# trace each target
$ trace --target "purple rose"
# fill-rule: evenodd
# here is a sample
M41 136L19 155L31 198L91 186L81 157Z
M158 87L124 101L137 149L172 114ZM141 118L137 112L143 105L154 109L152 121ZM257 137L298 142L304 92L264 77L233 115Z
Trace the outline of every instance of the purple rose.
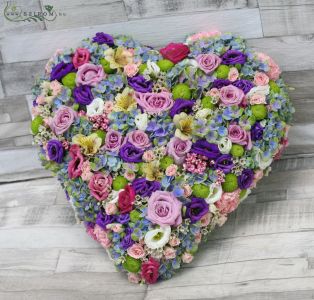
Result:
M173 157L175 163L180 165L183 164L184 161L187 154L190 150L192 145L192 142L189 140L181 140L180 138L176 137L172 137L169 142L167 146L167 152L169 156Z
M142 75L138 75L130 78L128 78L128 83L135 91L143 93L147 93L152 91L153 83L152 81L146 80Z
M122 240L120 246L121 244L121 247L125 250L126 250L134 244L136 242L131 238L131 234L127 234Z
M116 217L116 221L122 224L124 224L128 223L130 219L130 215L127 213L123 214L121 214Z
M49 159L56 162L60 164L62 161L64 154L64 150L62 144L59 140L55 140L55 139L53 140L49 140L47 144L47 150Z
M119 154L123 161L124 160L126 162L141 162L142 160L142 156L144 152L145 151L136 147L132 144L128 142L127 141L120 149Z
M91 87L86 85L82 85L78 87L76 87L74 88L73 93L74 101L79 104L84 105L88 105L93 101L94 97L91 90Z
M105 78L104 68L100 65L95 65L91 63L86 63L82 65L78 68L78 69L76 77L76 85L78 86L82 85L86 85L95 87L101 80Z
M234 165L232 161L232 156L229 154L223 154L216 160L215 164L215 168L218 169L222 170L225 173L230 173Z
M218 79L214 80L214 81L211 88L215 88L220 89L225 86L227 86L231 84L231 81L230 81L226 79Z
M243 65L246 61L247 59L247 55L237 50L227 50L222 56L222 64L229 65L234 65L239 64Z
M99 45L103 44L107 44L109 47L113 47L114 45L114 38L110 35L102 32L98 32L98 34L97 32L94 38L93 36L93 42L98 43Z
M240 189L247 189L252 185L254 177L254 171L251 169L245 169L241 172L243 173L237 178L238 180L238 185Z
M221 62L221 58L218 56L212 53L209 53L205 54L199 54L196 58L196 60L200 69L204 71L206 74L210 74L211 73L219 66Z
M209 212L209 206L203 198L197 198L195 197L191 199L191 202L188 202L186 205L186 210L185 217L190 219L192 224L198 221L205 215Z
M161 189L161 185L160 182L156 181L149 181L144 178L137 178L132 182L132 186L136 193L137 194L143 197L150 197L152 193L156 191Z
M173 119L174 115L179 114L182 112L191 113L192 111L192 107L194 106L195 102L191 100L180 99L176 99L173 106L172 107L169 114Z
M240 89L245 93L243 94L247 94L254 86L254 85L251 81L242 79L238 80L237 80L232 83L232 85Z
M106 212L102 210L98 212L96 219L96 224L100 226L101 228L106 229L106 227L107 225L115 222L115 216L113 215L108 215L105 213Z
M251 139L254 141L259 140L263 138L263 133L264 129L261 125L260 122L257 122L252 126L251 131Z
M125 141L130 143L132 144L139 149L143 149L143 150L148 148L151 147L151 143L149 138L147 134L144 131L140 130L136 130L129 132L126 136Z
M106 134L105 141L105 143L103 147L106 150L112 152L118 152L122 144L122 140L123 138L120 132L114 130L110 128L109 129Z
M58 135L63 134L72 124L77 116L77 113L69 107L67 106L60 106L58 110L55 113L55 114L50 123L50 126L53 132Z
M203 140L199 140L197 141L192 145L191 152L201 155L205 156L211 160L216 160L221 154L217 145L213 143L210 143L204 139Z
M71 63L64 63L63 61L53 67L50 76L50 81L56 80L61 81L62 78L69 73L74 71L75 69L74 65Z

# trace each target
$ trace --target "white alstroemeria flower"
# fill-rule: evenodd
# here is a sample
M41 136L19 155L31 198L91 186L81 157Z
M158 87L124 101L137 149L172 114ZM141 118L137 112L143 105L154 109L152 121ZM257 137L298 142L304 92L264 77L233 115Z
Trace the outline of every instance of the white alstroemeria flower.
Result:
M152 74L156 76L157 75L160 73L160 69L158 65L155 62L148 60L146 64L147 66L144 72L144 75L152 75Z
M240 198L240 202L244 201L249 195L251 193L251 189L248 189L244 190L241 191L246 191L242 193L244 194L241 194Z
M166 226L151 230L147 232L145 236L144 241L148 248L153 249L155 249L162 248L169 240L171 232L171 228L168 224L168 226Z
M86 106L87 110L87 111L86 115L90 117L97 115L102 115L104 111L104 101L100 98L95 98L90 104Z
M255 94L266 96L269 94L270 90L270 89L269 85L264 85L266 86L258 86L254 87L247 93L247 97L249 98Z
M198 113L195 114L195 118L198 119L205 119L211 114L212 110L208 108L203 108L205 109L202 109L196 112Z
M146 130L148 122L148 115L145 113L141 114L140 114L135 117L135 123L138 129L144 131Z
M208 196L205 200L208 204L212 204L216 202L221 198L223 191L221 185L217 185L211 184L210 187L210 192Z
M270 156L270 158L268 158L264 156L262 151L259 150L255 155L254 158L257 163L259 168L263 170L270 166L273 160Z
M224 137L221 139L220 140L218 144L219 151L224 154L228 154L230 151L232 147L232 143L230 139L228 137Z

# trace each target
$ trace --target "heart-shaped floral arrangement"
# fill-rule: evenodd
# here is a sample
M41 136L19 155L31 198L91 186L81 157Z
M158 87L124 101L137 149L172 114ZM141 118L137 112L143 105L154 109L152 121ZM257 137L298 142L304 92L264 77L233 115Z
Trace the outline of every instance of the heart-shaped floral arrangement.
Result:
M91 39L85 39L78 49L58 50L46 65L46 74L34 85L33 119L31 127L35 142L40 145L40 158L44 166L56 174L79 220L84 222L88 233L105 248L117 267L128 272L130 282L154 283L159 279L169 279L181 265L192 261L199 244L216 225L223 226L228 214L234 210L269 169L273 159L278 159L287 144L287 134L293 111L278 65L266 54L254 52L246 47L244 40L236 36L215 31L199 33L188 37L185 43L171 43L159 50L141 44L128 37L98 33Z

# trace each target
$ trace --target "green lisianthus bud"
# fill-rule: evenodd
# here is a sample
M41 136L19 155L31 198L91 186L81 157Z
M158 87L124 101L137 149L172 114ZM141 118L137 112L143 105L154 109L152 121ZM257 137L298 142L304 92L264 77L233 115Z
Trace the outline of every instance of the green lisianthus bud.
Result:
M140 269L141 265L141 261L140 259L136 259L128 255L127 254L125 262L123 264L124 269L132 273L137 273Z

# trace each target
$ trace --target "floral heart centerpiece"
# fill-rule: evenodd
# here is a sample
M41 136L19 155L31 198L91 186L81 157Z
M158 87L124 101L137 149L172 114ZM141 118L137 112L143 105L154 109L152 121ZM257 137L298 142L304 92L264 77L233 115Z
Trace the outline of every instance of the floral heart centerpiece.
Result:
M34 87L33 120L31 126L35 142L40 145L40 158L44 166L56 174L79 220L84 222L88 233L105 248L119 270L127 271L130 282L154 283L159 279L169 279L181 265L192 261L200 243L216 225L222 226L229 215L250 192L268 171L273 160L279 158L287 143L287 134L293 111L278 65L266 54L254 52L246 47L245 41L240 37L215 31L199 33L188 37L184 43L171 43L159 50L141 44L129 37L97 33L92 39L85 39L77 49L58 50L47 63L45 75L37 81Z

